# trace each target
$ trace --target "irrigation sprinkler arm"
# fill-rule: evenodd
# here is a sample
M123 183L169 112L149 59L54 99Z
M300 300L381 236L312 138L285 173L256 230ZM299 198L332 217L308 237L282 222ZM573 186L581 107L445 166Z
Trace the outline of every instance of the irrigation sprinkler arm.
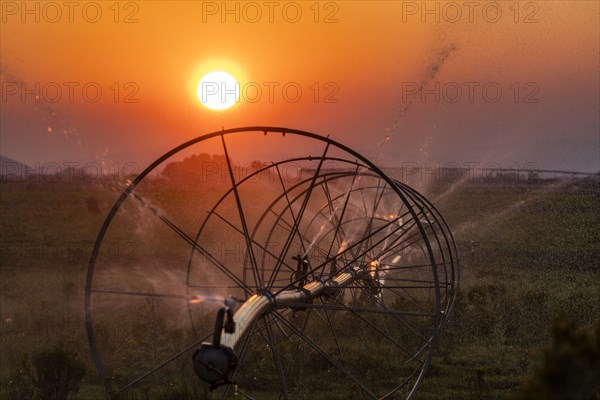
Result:
M324 281L315 280L305 284L302 288L282 291L274 295L267 292L259 292L254 294L233 314L235 299L229 297L225 302L225 306L218 311L215 327L215 331L213 343L203 343L193 356L194 368L198 376L209 384L210 388L214 389L220 385L230 383L238 361L234 349L251 328L254 323L263 315L276 308L294 307L292 304L305 303L323 294L329 289L341 288L350 284L358 277L368 272L368 265L362 266L357 265L347 269ZM223 321L227 315L227 321Z
M319 296L328 289L340 288L351 284L358 276L367 272L368 266L356 266L339 273L323 282L315 280L306 284L300 289L286 290L274 295L264 292L254 294L244 303L234 315L234 322L237 330L233 333L222 332L221 339L221 345L234 349L242 338L258 318L269 311L274 308L283 308L288 307L292 304L305 303Z

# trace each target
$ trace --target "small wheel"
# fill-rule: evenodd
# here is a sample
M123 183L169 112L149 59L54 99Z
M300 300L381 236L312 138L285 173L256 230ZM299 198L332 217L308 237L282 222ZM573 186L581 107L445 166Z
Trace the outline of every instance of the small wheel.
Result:
M458 282L458 264L452 236L443 218L425 198L400 182L394 181L358 153L326 137L286 128L254 127L220 131L188 141L155 161L124 190L101 229L90 262L86 287L86 318L90 347L100 375L111 393L127 390L157 390L167 384L196 389L201 385L194 375L190 356L201 344L215 337L214 318L224 298L232 294L240 305L236 316L238 336L225 339L236 355L236 367L223 386L218 389L220 398L231 398L236 390L249 398L300 398L309 393L311 398L347 398L353 396L372 398L413 397L429 366L437 338L451 308ZM102 251L109 243L125 243L133 250L125 256L106 257ZM266 163L262 148L280 156ZM248 311L259 298L261 307Z

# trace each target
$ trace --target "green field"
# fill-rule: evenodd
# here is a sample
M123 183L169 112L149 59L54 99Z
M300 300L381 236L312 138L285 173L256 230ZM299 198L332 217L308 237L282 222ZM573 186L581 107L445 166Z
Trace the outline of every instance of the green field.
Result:
M461 288L449 323L444 331L427 377L417 395L419 399L504 399L516 397L526 376L539 369L543 362L542 349L550 344L552 323L557 319L569 321L591 332L600 321L600 188L597 180L517 180L473 180L455 187L441 184L433 185L425 193L441 211L454 233L461 259ZM31 398L34 394L35 356L61 345L69 350L68 356L83 361L86 371L77 399L102 398L102 388L92 363L85 332L83 299L87 265L95 239L104 219L120 192L119 186L105 182L50 182L1 182L0 305L0 398L12 399ZM188 370L159 391L132 391L128 398L186 398L205 398L205 387ZM114 235L103 256L124 258L134 255L127 236ZM476 244L475 255L468 254L467 244L472 239ZM312 398L308 386L297 398ZM387 361L384 353L378 357L384 370ZM118 335L118 325L113 325L113 334ZM333 383L331 399L337 387ZM599 396L597 380L595 398Z

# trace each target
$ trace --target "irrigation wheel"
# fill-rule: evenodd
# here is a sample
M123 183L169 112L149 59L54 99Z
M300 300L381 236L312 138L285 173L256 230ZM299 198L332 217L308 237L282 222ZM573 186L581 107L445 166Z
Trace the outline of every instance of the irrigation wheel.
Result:
M158 397L171 390L174 396L197 396L206 386L193 374L199 370L215 390L210 398L242 397L260 399L412 398L427 371L438 337L452 307L458 284L458 260L452 235L441 215L421 194L391 178L360 154L326 137L287 128L251 127L218 131L193 139L166 153L130 182L110 211L98 235L88 269L85 304L87 330L92 357L109 394L141 393ZM228 319L223 330L221 322L214 323L217 316Z

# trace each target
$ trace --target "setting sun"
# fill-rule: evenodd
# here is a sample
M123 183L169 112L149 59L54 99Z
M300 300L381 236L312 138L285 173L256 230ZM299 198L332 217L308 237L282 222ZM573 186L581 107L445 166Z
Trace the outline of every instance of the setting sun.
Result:
M224 110L229 108L238 102L240 95L240 90L239 83L235 77L228 73L223 71L213 71L204 75L199 81L196 92L198 100L206 107L212 110Z

